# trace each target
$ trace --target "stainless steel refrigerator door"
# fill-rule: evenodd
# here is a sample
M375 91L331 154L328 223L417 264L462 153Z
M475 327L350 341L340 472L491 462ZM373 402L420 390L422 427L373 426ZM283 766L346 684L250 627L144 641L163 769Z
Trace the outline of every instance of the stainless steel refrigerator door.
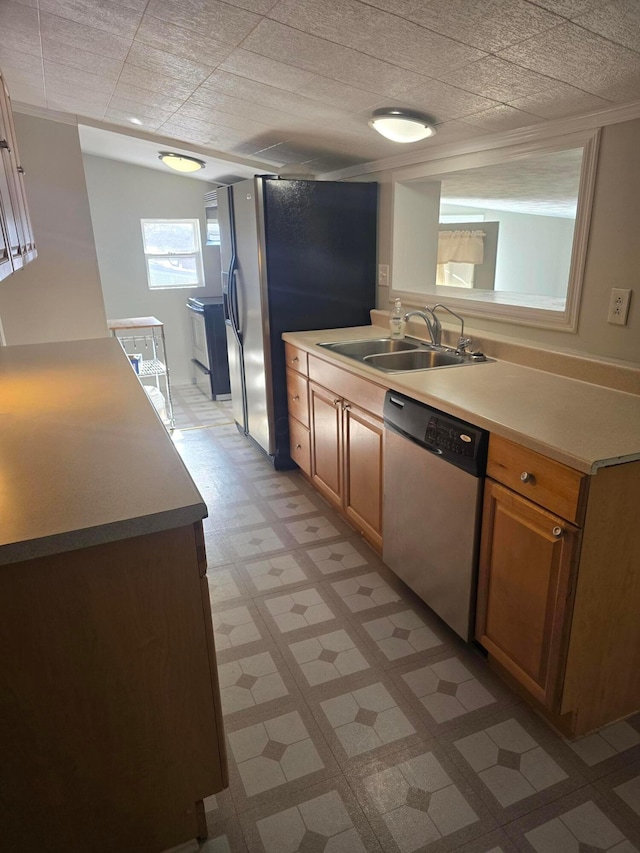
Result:
M275 454L275 440L271 423L273 418L271 400L270 356L268 333L268 295L266 285L265 256L260 224L262 201L260 195L260 183L258 179L233 185L236 247L236 277L239 327L243 342L247 414L247 427L249 435L270 455Z
M232 415L237 424L244 430L245 430L243 400L243 391L241 371L241 353L231 325L228 322L225 326L227 345L227 349L232 409Z
M384 476L383 561L455 631L465 640L471 640L477 582L477 557L479 518L483 481L450 464L422 447L387 428L384 433Z

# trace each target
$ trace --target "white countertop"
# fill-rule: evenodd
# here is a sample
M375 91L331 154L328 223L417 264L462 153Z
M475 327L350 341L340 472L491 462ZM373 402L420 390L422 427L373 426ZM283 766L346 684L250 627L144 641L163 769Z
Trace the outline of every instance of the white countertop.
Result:
M116 339L103 339L22 346L0 347L0 565L189 524L206 516L208 510L168 435Z
M388 331L375 325L354 328L285 333L283 339L323 359L331 362L387 388L405 394L516 442L585 473L593 473L601 467L640 459L640 395L627 393L504 361L497 361L460 366L394 374L383 373L362 363L317 346L321 342L388 336Z

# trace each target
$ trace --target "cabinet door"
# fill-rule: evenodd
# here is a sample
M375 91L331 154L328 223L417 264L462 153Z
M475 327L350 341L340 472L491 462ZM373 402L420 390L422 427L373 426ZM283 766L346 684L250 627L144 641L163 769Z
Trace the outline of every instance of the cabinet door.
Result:
M564 649L571 613L571 598L574 562L577 555L580 530L491 480L486 481L484 502L476 630L476 638L497 662L525 687L532 696L548 708L554 708L558 701Z
M10 103L7 90L2 77L0 75L0 158L2 162L0 169L0 189L1 199L10 246L13 265L16 269L23 265L26 251L27 236L25 232L25 214L22 195L18 183L19 178L17 157L14 138Z
M344 509L350 519L379 551L382 547L382 483L383 421L348 402L344 402L343 434L344 460Z
M342 399L328 390L310 383L309 389L311 443L311 477L314 484L327 499L338 506L342 506L342 455L341 451L342 429Z

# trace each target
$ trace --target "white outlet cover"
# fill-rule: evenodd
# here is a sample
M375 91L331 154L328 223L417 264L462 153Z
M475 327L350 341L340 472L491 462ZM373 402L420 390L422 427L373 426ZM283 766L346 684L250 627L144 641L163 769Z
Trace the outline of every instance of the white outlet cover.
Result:
M611 293L607 320L609 324L626 325L628 314L631 295L632 291L630 289L612 288Z

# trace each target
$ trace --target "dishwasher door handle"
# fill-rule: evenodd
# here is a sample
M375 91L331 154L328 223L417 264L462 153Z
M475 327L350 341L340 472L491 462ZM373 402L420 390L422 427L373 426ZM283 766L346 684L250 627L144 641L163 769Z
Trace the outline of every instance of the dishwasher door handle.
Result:
M404 409L405 403L402 399L397 398L390 394L388 399L390 403L400 409Z

